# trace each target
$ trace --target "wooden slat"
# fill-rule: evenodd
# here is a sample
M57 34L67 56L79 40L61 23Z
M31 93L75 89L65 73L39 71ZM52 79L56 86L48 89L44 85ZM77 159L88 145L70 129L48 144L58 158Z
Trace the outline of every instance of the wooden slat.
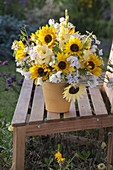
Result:
M70 105L70 109L68 113L64 113L64 118L71 118L76 117L76 113L75 104L73 100Z
M113 78L113 73L111 73L107 71L106 72L104 81L104 85L103 85L107 95L110 101L111 105L113 105L113 101L112 103L113 99L113 89L112 88L108 88L106 85L106 84L108 81L107 77L112 78ZM110 53L108 63L110 62L110 64L113 64L113 41L112 43ZM111 69L109 70L113 71L113 68L112 68L108 66L107 65L107 69ZM111 107L113 108L113 106ZM113 110L113 109L112 109L112 110Z
M109 87L106 86L108 85L106 85L108 81L108 79L107 80L105 76L104 82L105 80L104 84L104 88L108 97L111 104L112 106L113 96L113 89ZM106 76L110 77L109 78L113 78L113 74L109 72L106 72Z
M25 124L26 120L26 118L28 110L30 99L32 90L33 82L34 81L24 79L24 80L21 90L17 105L15 110L12 122L13 127L15 125L21 124L19 125Z
M47 113L47 120L53 120L60 119L60 113L48 112Z
M91 97L93 105L95 112L96 115L104 115L108 114L106 108L105 104L102 97L99 89L97 88L99 87L94 87L96 88L89 88L89 90Z
M84 88L85 94L83 95L84 96L78 99L78 104L79 112L80 116L91 116L92 114L91 108L88 97L87 92L85 86Z
M28 126L26 130L26 134L27 136L44 135L63 132L70 132L79 130L83 130L99 128L112 127L113 125L113 115L108 115L110 116L98 116L86 117L71 119L67 119L63 120L46 122L38 124L34 124L30 126Z
M44 113L44 100L43 96L42 87L40 86L36 86L35 89L33 101L31 113L29 121L29 123L32 123L38 121L43 121Z

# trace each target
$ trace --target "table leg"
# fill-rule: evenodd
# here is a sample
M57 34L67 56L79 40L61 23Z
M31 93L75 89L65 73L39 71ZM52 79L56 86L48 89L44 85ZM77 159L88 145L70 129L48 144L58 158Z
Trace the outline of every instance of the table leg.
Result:
M12 169L15 170L24 170L24 166L25 152L25 126L20 126L22 127L14 127L13 136L13 160Z
M108 145L107 158L107 170L110 170L110 166L113 162L113 129L112 127L109 133L108 131Z

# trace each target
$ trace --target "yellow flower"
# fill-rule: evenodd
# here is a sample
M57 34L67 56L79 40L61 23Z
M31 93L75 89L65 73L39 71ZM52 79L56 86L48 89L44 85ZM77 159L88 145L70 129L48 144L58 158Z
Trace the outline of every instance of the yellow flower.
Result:
M66 160L64 159L66 158L63 158L61 153L58 151L55 155L55 159L57 159L57 162L60 163Z
M60 31L57 37L57 39L59 42L59 47L62 48L65 42L66 43L67 42L72 34L74 34L75 30L74 28L71 29L67 27L64 26L66 25L61 25Z
M58 71L62 71L63 74L66 74L70 72L68 71L75 71L75 69L71 67L70 68L70 63L71 62L67 61L67 57L68 57L66 54L62 53L58 53L56 58L57 62L57 63L53 65L53 67L58 73Z
M15 51L15 58L18 60L22 60L26 55L25 51L24 53L25 47L25 46L22 41L16 41L17 49Z
M81 98L83 94L84 96L85 90L84 85L82 84L77 84L77 86L70 85L65 88L63 94L63 99L64 97L66 101L71 102L69 101L74 100L75 102L75 100L80 98L80 96Z
M8 129L11 133L13 130L13 126L11 124L8 128Z
M64 46L64 52L71 55L78 55L79 58L81 58L82 51L83 45L80 39L78 38L71 38Z
M37 34L38 34L38 40L43 44L41 45L45 44L49 46L47 47L52 47L52 46L56 39L56 30L57 29L53 28L52 24L49 28L48 25L44 26L43 25L42 29L39 30Z
M48 79L48 74L49 76L50 71L49 67L46 65L42 65L38 64L33 66L28 70L31 72L31 76L30 74L32 80L36 81L33 83L37 84L38 78L41 77L42 77L42 79L43 81Z
M30 37L32 39L30 40L36 43L38 42L38 37L35 32L35 35L33 32Z
M101 144L101 149L105 149L106 148L106 144L107 143L103 142Z
M97 165L98 170L105 170L106 168L105 164L103 163L101 163Z
M84 61L85 68L93 74L93 75L98 76L101 74L102 70L100 67L103 63L101 59L99 59L99 57L93 54L90 54L87 58L85 62Z

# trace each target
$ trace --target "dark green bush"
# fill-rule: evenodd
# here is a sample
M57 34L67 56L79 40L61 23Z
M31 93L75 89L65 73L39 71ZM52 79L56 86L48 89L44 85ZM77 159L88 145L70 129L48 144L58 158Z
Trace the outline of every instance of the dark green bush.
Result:
M20 21L17 19L13 17L8 15L3 15L5 16L0 16L0 58L4 58L11 57L12 59L12 54L11 47L12 43L16 38L16 41L19 37L20 30L22 27L22 26L26 24L25 21ZM28 28L28 32L30 32L34 31L38 28L38 24L36 27L36 25L32 25L32 27L27 26Z
M23 21L19 21L13 17L6 15L3 16L0 16L0 58L10 57L12 56L11 45L14 39L17 39L19 32L20 26L21 28L24 23Z

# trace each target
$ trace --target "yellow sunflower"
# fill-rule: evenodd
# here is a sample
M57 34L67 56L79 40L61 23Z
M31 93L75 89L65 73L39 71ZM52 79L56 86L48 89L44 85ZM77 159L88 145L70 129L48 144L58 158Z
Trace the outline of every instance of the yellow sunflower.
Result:
M81 57L83 45L80 39L78 38L71 38L64 46L64 52L71 55L78 55L79 57L80 59Z
M46 44L48 45L48 47L52 47L53 44L56 39L56 30L57 29L53 28L52 24L49 28L48 25L45 26L43 26L42 29L39 30L37 34L38 36L39 41L43 44L41 45Z
M84 63L85 66L87 70L89 70L93 75L98 76L101 74L102 70L100 67L103 63L103 61L97 56L93 54L90 54L89 56Z
M37 84L37 81L39 77L43 77L42 78L43 81L48 79L48 76L50 72L50 70L47 65L42 65L38 64L33 66L28 70L31 72L31 79L35 81L34 83Z
M57 72L60 71L62 71L63 74L66 74L70 71L74 71L76 70L72 67L70 67L70 63L71 62L67 61L67 57L68 57L66 54L62 53L58 53L56 58L57 62L57 64L54 64L53 67Z
M25 47L25 46L22 41L16 41L16 45L18 46L17 50L15 50L15 58L18 60L22 60L26 55L25 51L24 53Z
M71 102L69 101L74 100L75 102L75 100L80 98L85 92L85 89L83 84L79 84L76 86L70 85L64 89L63 95L63 99L64 97L66 101Z

